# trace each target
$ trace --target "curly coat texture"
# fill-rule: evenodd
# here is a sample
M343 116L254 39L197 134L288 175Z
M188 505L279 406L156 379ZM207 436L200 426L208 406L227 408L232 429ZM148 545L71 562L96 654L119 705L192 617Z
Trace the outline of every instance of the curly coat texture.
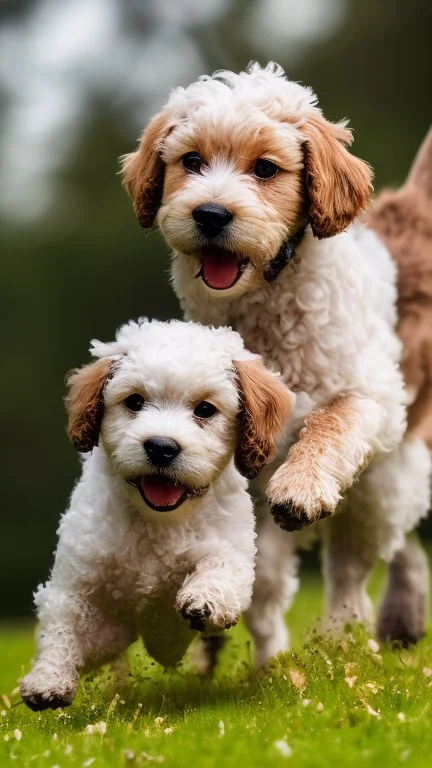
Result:
M239 74L223 71L172 92L169 101L143 134L137 151L124 158L124 182L145 227L154 219L172 249L172 280L186 317L213 326L229 324L242 334L246 346L277 370L290 389L308 394L312 412L298 434L298 443L283 442L277 462L259 476L259 497L266 491L276 517L288 529L326 517L315 529L324 540L327 614L337 626L351 619L369 620L370 606L364 590L367 577L377 555L389 561L404 545L405 535L428 510L431 458L421 439L404 439L406 423L405 394L400 370L401 346L396 334L396 272L394 262L373 232L353 220L367 205L372 188L370 167L346 151L353 138L345 122L334 125L324 118L311 89L288 80L280 67L272 63L263 69L255 63ZM267 522L265 506L260 503L256 581L248 622L256 640L257 658L262 661L286 647L287 636L282 617L297 588L292 540ZM194 209L210 202L226 209L233 218L215 238L203 237L193 216ZM285 243L306 228L293 260L269 284L264 277ZM272 178L260 179L255 172L257 159L269 160L277 169ZM149 192L146 185L156 165L159 169L148 217L143 210ZM183 158L191 152L200 159L196 173L184 167ZM285 565L285 570L272 568L275 561ZM220 279L213 279L219 262ZM343 514L331 516L339 505ZM154 202L160 199L156 217ZM295 533L296 541L306 536Z
M256 472L256 454L259 450L259 467L272 458L279 434L285 426L295 400L277 375L265 370L260 359L245 350L240 335L227 328L214 329L176 321L169 323L142 320L122 327L113 343L92 342L92 354L99 359L70 375L68 403L72 439L91 454L83 460L82 476L72 494L69 507L60 522L58 544L50 580L38 588L35 598L40 624L37 657L32 670L21 681L21 695L31 709L55 708L69 704L74 697L80 674L115 657L140 635L150 655L167 667L178 663L199 629L212 633L230 627L250 605L254 574L255 538L253 509L244 478L234 466L234 455L246 429L251 456L242 454L241 470L248 476ZM152 438L178 446L178 452L170 463L157 463L146 446ZM168 509L160 501L161 486L181 502ZM216 411L206 418L197 406L204 401L212 403Z

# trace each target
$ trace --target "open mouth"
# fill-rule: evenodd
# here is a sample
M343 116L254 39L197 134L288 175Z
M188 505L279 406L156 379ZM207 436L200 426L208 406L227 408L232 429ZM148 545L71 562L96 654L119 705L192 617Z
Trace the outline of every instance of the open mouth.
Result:
M174 510L180 506L190 495L186 486L180 485L167 477L159 476L142 476L131 482L139 491L145 503L154 511L165 512Z
M206 286L215 290L225 290L232 287L239 279L248 263L248 261L239 257L239 255L231 251L216 247L203 247L201 250L201 256L202 264L199 272L196 277L201 277Z

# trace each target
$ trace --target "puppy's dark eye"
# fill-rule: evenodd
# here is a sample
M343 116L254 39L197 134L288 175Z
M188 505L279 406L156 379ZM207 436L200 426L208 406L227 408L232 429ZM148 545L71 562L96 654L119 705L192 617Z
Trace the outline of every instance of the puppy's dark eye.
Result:
M217 412L217 408L211 403L206 401L202 401L194 408L194 415L201 419L207 419L213 416Z
M262 179L267 179L271 178L276 175L279 169L276 164L266 159L261 158L256 161L254 168L254 173L257 178Z
M142 395L136 393L128 396L124 401L124 403L127 409L132 412L139 412L144 407L145 401Z
M188 171L194 173L201 173L203 161L200 155L196 152L188 152L183 156L182 160L184 168Z

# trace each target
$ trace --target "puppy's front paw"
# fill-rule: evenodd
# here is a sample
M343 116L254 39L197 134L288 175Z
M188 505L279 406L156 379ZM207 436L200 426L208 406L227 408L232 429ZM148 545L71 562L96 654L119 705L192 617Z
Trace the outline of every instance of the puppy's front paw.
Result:
M48 674L43 674L36 671L32 671L21 680L20 687L21 696L25 704L33 711L39 711L51 708L54 709L65 707L71 704L75 695L77 686L77 681L66 675L52 673Z
M189 624L192 630L203 631L227 629L236 624L240 616L240 605L234 595L226 596L219 595L215 596L202 594L195 594L185 590L181 590L177 597L176 606L177 610Z
M293 469L287 461L275 473L270 480L267 490L271 511L275 520L284 530L295 531L333 514L341 498L341 490L335 479L329 476L317 477L315 473Z

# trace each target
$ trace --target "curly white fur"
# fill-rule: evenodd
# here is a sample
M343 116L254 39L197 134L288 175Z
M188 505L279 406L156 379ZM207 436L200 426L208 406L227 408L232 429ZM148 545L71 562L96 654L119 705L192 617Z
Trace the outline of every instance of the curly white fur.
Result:
M55 562L49 581L37 589L36 602L40 624L37 659L31 672L21 680L21 694L28 705L35 709L62 706L72 701L81 672L113 658L140 634L153 657L166 666L177 664L195 635L185 618L211 632L234 624L250 603L254 573L255 537L252 505L244 479L234 466L233 455L239 436L240 400L234 362L257 359L245 350L240 335L228 329L209 329L192 323L143 321L122 327L111 345L93 341L92 355L113 365L103 391L104 411L100 429L99 444L83 462L82 476L73 492L69 508L61 519ZM173 511L161 512L149 507L137 488L128 482L132 478L153 473L142 444L152 435L175 439L182 449L163 474L199 493ZM218 408L216 415L204 421L194 417L194 405L208 397ZM129 412L124 399L136 391L145 397L145 405L139 412Z
M375 557L391 558L403 545L405 534L427 513L431 460L421 446L404 443L406 396L399 367L401 347L395 331L396 311L395 265L377 238L358 223L345 228L367 202L367 167L340 147L353 139L344 122L334 126L325 120L312 90L287 80L282 69L273 63L262 69L256 64L238 75L224 70L172 93L166 106L143 134L139 149L124 160L125 183L143 226L149 226L154 218L173 250L172 281L187 318L211 325L231 325L242 334L245 344L279 371L288 387L308 394L314 406L297 443L262 476L261 492L269 479L268 495L275 508L301 510L304 522L317 520L322 513L332 514L344 498L340 516L319 523L316 531L325 537L328 613L341 622L347 617L365 619L369 613L363 585ZM277 527L264 524L265 543L259 548L255 593L249 623L255 634L260 662L287 644L280 617L296 589L295 569ZM203 237L192 215L197 206L212 202L228 210L233 218L216 239ZM271 283L265 279L265 267L276 257L285 240L307 226L292 262ZM227 275L218 284L204 275L208 247L213 248L211 266L214 272L218 251L223 264L227 250L240 266L236 280L230 284ZM254 162L261 156L276 164L278 173L266 182L256 178ZM198 172L182 169L182 158L192 151L199 154ZM278 554L285 560L286 580L268 559ZM325 424L331 436L319 445L321 424ZM350 210L358 185L363 194Z

